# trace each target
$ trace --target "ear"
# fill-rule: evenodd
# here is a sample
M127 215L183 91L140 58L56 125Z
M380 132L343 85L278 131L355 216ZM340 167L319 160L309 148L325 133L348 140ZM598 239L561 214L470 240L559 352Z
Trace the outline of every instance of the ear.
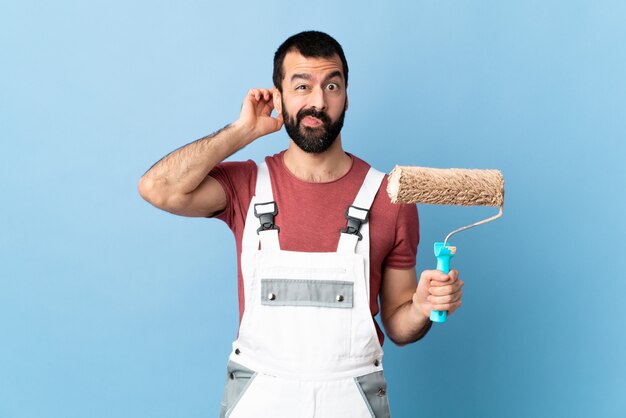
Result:
M273 87L272 96L273 100L273 104L277 114L281 114L282 112L282 107L281 94L277 87Z
M344 107L344 111L347 111L348 109L348 96L346 95L345 105Z

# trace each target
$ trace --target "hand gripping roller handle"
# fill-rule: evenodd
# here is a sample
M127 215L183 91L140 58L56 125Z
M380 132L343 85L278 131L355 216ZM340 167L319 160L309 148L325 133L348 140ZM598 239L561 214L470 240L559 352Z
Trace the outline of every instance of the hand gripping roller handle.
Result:
M448 274L450 270L450 259L455 255L456 251L456 247L448 245L442 242L434 242L434 254L437 260L437 264L436 269L446 274ZM430 314L430 321L441 323L446 321L447 317L447 311L432 310Z

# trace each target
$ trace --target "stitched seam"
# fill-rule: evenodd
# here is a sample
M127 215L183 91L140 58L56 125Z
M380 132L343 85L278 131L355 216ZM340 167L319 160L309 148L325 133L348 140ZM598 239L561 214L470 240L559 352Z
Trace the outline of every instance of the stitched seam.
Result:
M285 283L283 282L292 283L299 283L320 284L345 285L352 285L355 283L351 281L325 280L315 279L282 279L262 278L260 282L273 283Z
M262 305L267 306L280 306L303 307L320 307L338 309L349 309L353 308L353 304L348 302L340 302L342 303L341 307L338 303L323 302L309 301L286 300L279 302L271 301L273 302L262 301Z

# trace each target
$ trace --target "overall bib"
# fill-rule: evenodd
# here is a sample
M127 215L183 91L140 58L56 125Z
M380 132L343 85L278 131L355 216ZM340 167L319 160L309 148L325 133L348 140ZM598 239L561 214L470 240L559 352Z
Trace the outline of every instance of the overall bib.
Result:
M297 252L280 250L279 227L273 224L276 210L267 164L258 165L256 189L247 214L243 236L241 262L244 286L245 306L238 336L229 359L226 384L220 417L241 418L372 418L390 417L382 364L383 351L379 342L369 304L369 235L368 212L384 177L383 173L370 169L352 205L346 211L347 227L341 232L337 252Z

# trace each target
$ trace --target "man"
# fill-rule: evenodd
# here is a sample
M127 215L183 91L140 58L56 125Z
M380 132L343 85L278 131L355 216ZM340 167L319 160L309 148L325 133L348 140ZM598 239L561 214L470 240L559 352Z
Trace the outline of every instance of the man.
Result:
M420 339L430 328L429 314L432 309L453 312L460 306L463 283L454 270L447 274L434 270L422 271L418 285L415 267L418 233L417 211L414 205L392 205L386 195L386 177L342 149L341 130L348 105L348 67L341 45L326 33L310 31L291 36L275 51L273 89L251 89L244 100L239 119L218 132L176 150L154 165L139 181L139 191L146 200L164 210L183 216L216 217L226 221L235 234L239 259L240 328L228 365L228 375L220 417L382 417L390 415L381 363L383 335L373 318L379 311L387 335L400 346ZM258 138L279 130L284 124L290 139L289 148L257 166L253 161L221 163L225 159Z

